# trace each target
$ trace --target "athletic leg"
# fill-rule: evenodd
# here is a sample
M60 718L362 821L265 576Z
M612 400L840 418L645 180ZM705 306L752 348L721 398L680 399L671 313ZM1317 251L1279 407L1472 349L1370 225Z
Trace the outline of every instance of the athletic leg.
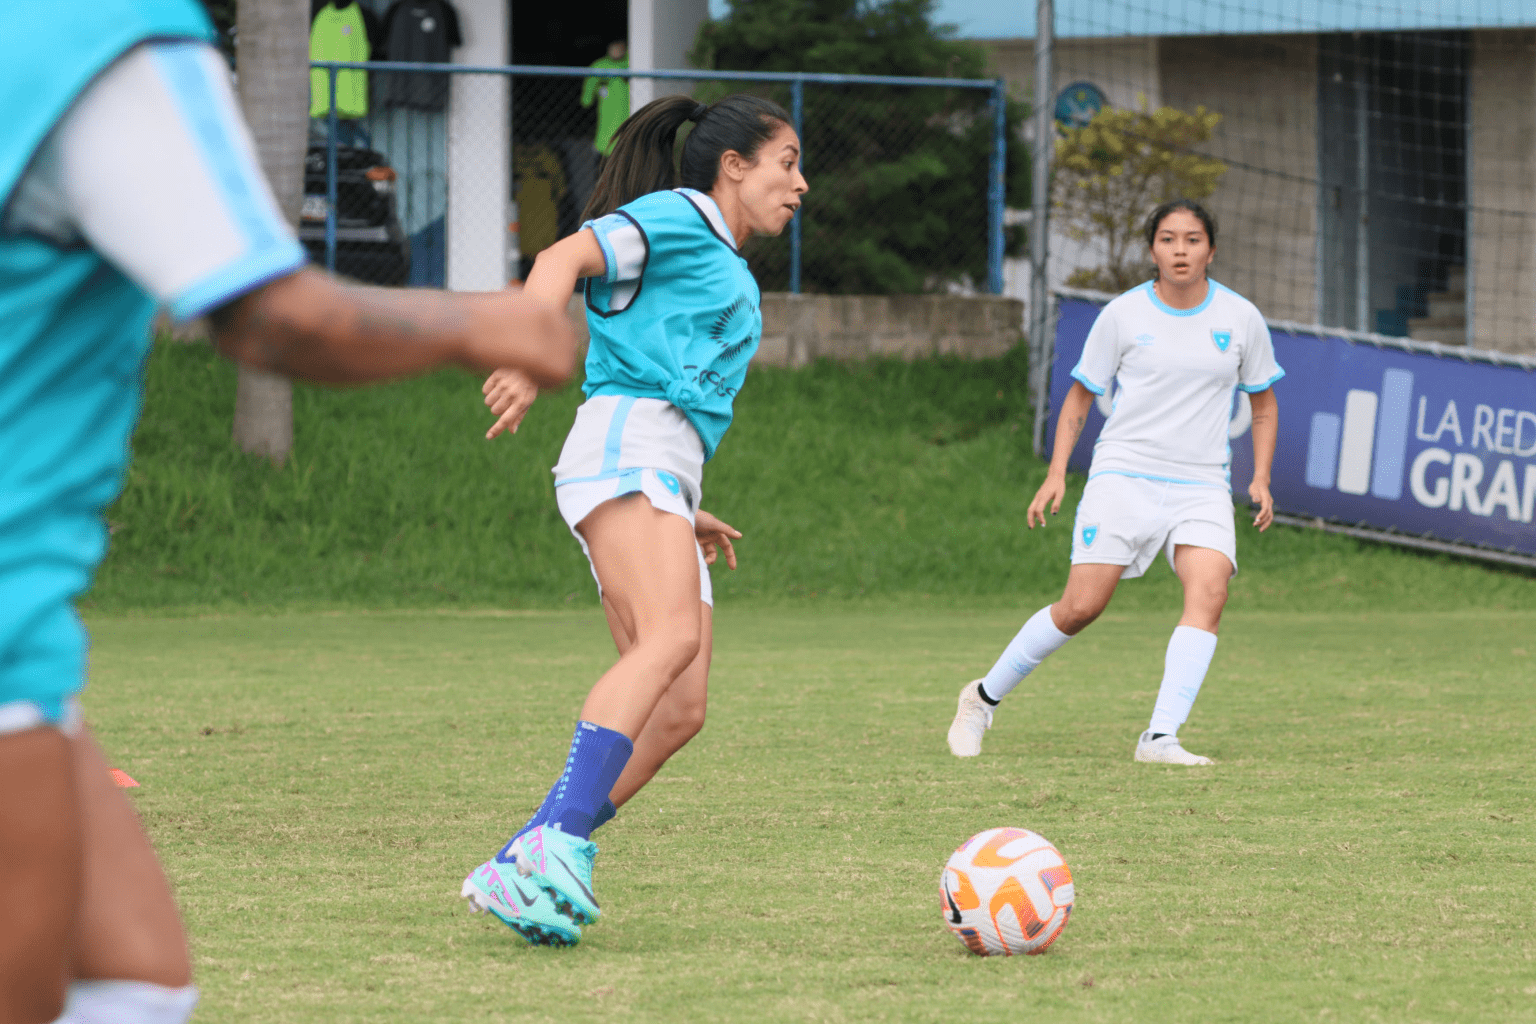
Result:
M957 711L948 735L949 748L957 757L976 756L980 751L983 734L990 727L993 708L1045 659L1098 617L1111 600L1125 567L1117 564L1081 563L1072 565L1067 584L1059 601L1036 612L1014 638L985 677L971 682L961 691Z
M41 727L0 736L0 866L0 988L0 1024L44 1024L55 1019L64 1006L83 886L83 864L79 801L69 740L57 728Z
M174 990L191 984L191 967L184 931L171 889L131 803L110 777L108 764L88 730L83 729L70 741L84 826L84 892L79 919L79 935L74 974L79 979L146 982Z
M655 707L634 744L634 753L610 794L610 801L615 808L621 807L652 779L669 758L689 742L703 728L707 706L707 687L712 647L712 607L700 601L701 633L699 652L686 670L676 678ZM615 644L621 644L621 633L615 629ZM623 634L623 643L629 643L627 635Z
M637 739L663 694L696 659L703 644L697 544L691 523L683 517L656 509L642 494L634 494L602 504L579 525L601 585L606 607L633 643L595 684L582 707L582 719Z
M658 509L638 492L602 503L578 524L611 615L632 643L589 692L576 728L565 769L546 800L546 822L514 837L493 860L477 869L464 884L467 895L482 876L508 866L550 896L557 911L579 925L595 920L601 913L591 890L592 863L598 848L587 840L633 751L633 745L667 689L697 657L701 644L698 550L691 522L685 517Z
M1211 759L1184 751L1177 738L1178 728L1187 720L1201 687L1217 645L1217 631L1227 597L1228 583L1233 571L1232 562L1220 551L1181 543L1175 547L1174 566L1184 587L1184 611L1169 641L1165 657L1165 671L1149 727L1138 742L1136 760L1161 763L1210 764Z

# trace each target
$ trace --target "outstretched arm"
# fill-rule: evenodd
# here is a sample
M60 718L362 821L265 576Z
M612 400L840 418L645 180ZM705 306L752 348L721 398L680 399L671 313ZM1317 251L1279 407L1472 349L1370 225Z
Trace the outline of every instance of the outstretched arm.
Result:
M344 384L406 376L451 362L477 371L514 366L539 384L556 385L568 378L574 367L575 336L562 308L517 291L461 294L422 290L400 290L346 285L314 269L304 269L268 284L216 310L211 316L217 348L236 362L312 381Z
M1085 426L1088 411L1095 397L1082 383L1075 380L1063 403L1056 430L1052 456L1046 479L1029 505L1026 515L1027 525L1032 529L1037 518L1041 526L1046 524L1045 505L1050 504L1050 514L1057 514L1065 494L1067 464Z
M1278 405L1273 388L1250 394L1254 459L1254 475L1249 487L1250 498L1258 508L1253 523L1262 532L1273 522L1273 499L1269 488L1278 430Z
M588 229L569 236L538 254L523 291L524 295L563 307L581 278L603 275L607 269L605 258L594 233ZM537 382L511 363L491 373L482 387L485 403L497 418L485 435L488 441L505 432L515 433L538 393Z

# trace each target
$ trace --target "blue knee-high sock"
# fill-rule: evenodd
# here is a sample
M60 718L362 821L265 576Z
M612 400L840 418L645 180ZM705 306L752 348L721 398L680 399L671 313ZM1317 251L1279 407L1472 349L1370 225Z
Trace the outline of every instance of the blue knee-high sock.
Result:
M543 824L585 840L597 826L605 806L610 804L608 796L633 752L632 741L623 734L583 720L577 724L564 772L545 800Z

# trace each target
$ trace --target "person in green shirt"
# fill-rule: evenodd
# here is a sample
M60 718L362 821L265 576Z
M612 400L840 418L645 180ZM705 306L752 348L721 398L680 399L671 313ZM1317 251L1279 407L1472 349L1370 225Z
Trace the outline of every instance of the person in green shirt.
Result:
M596 98L598 119L594 148L605 157L612 152L614 133L629 116L629 87L627 78L608 78L590 77L584 79L581 103L583 107L591 107ZM628 69L627 43L623 39L609 43L606 55L593 62L590 66L599 69Z
M310 40L310 59L316 61L366 62L372 55L363 13L357 0L332 0L319 10L312 18ZM366 116L368 109L367 71L349 69L337 72L337 114L340 118L357 119ZM311 69L311 118L325 117L330 111L329 73L325 70Z

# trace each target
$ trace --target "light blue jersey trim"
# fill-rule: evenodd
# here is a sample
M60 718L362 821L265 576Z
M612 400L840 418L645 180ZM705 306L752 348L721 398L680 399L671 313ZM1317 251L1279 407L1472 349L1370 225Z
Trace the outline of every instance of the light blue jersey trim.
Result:
M1171 484L1214 487L1221 487L1222 485L1204 481L1187 480L1119 470L1104 470L1089 474L1088 481L1104 475L1117 475L1127 477Z
M611 214L606 217L586 222L582 228L586 230L591 230L599 245L605 261L605 273L603 279L605 283L612 284L616 281L618 270L618 259L606 232L598 229L600 222L611 217L617 217L617 214Z
M266 199L265 184L232 143L231 128L220 108L210 98L219 94L217 84L209 80L205 58L208 48L205 43L163 43L152 48L152 56L179 109L232 219L245 236L249 248L243 256L186 289L169 304L175 320L192 319L271 280L297 270L307 262L305 252L286 225L277 219Z
M1071 372L1070 377L1079 382L1086 388L1097 396L1101 396L1105 394L1106 388L1098 386L1089 379L1079 366L1074 368Z
M1258 385L1246 385L1239 383L1236 387L1245 392L1251 394L1259 393L1269 389L1278 381L1285 376L1285 371L1281 367L1273 376L1263 383Z
M153 55L186 120L187 126L223 195L230 212L245 233L253 249L265 249L288 240L291 236L285 225L276 222L269 208L261 200L264 196L263 184L231 144L229 128L222 113L209 99L218 93L209 79L202 55L209 49L203 43L174 43L155 46Z
M290 274L307 264L306 252L297 241L287 240L268 248L251 252L235 262L227 265L185 291L170 303L169 309L174 320L184 322L203 315L268 282Z
M618 469L622 451L622 439L627 418L636 400L633 396L624 396L616 405L605 439L604 458L601 473L610 473Z
M1167 305L1157 296L1153 281L1146 282L1142 287L1151 301L1158 310L1173 316L1184 317L1194 316L1204 311L1212 302L1218 290L1222 288L1217 282L1207 279L1207 294L1203 301L1196 307L1189 309L1176 309Z

